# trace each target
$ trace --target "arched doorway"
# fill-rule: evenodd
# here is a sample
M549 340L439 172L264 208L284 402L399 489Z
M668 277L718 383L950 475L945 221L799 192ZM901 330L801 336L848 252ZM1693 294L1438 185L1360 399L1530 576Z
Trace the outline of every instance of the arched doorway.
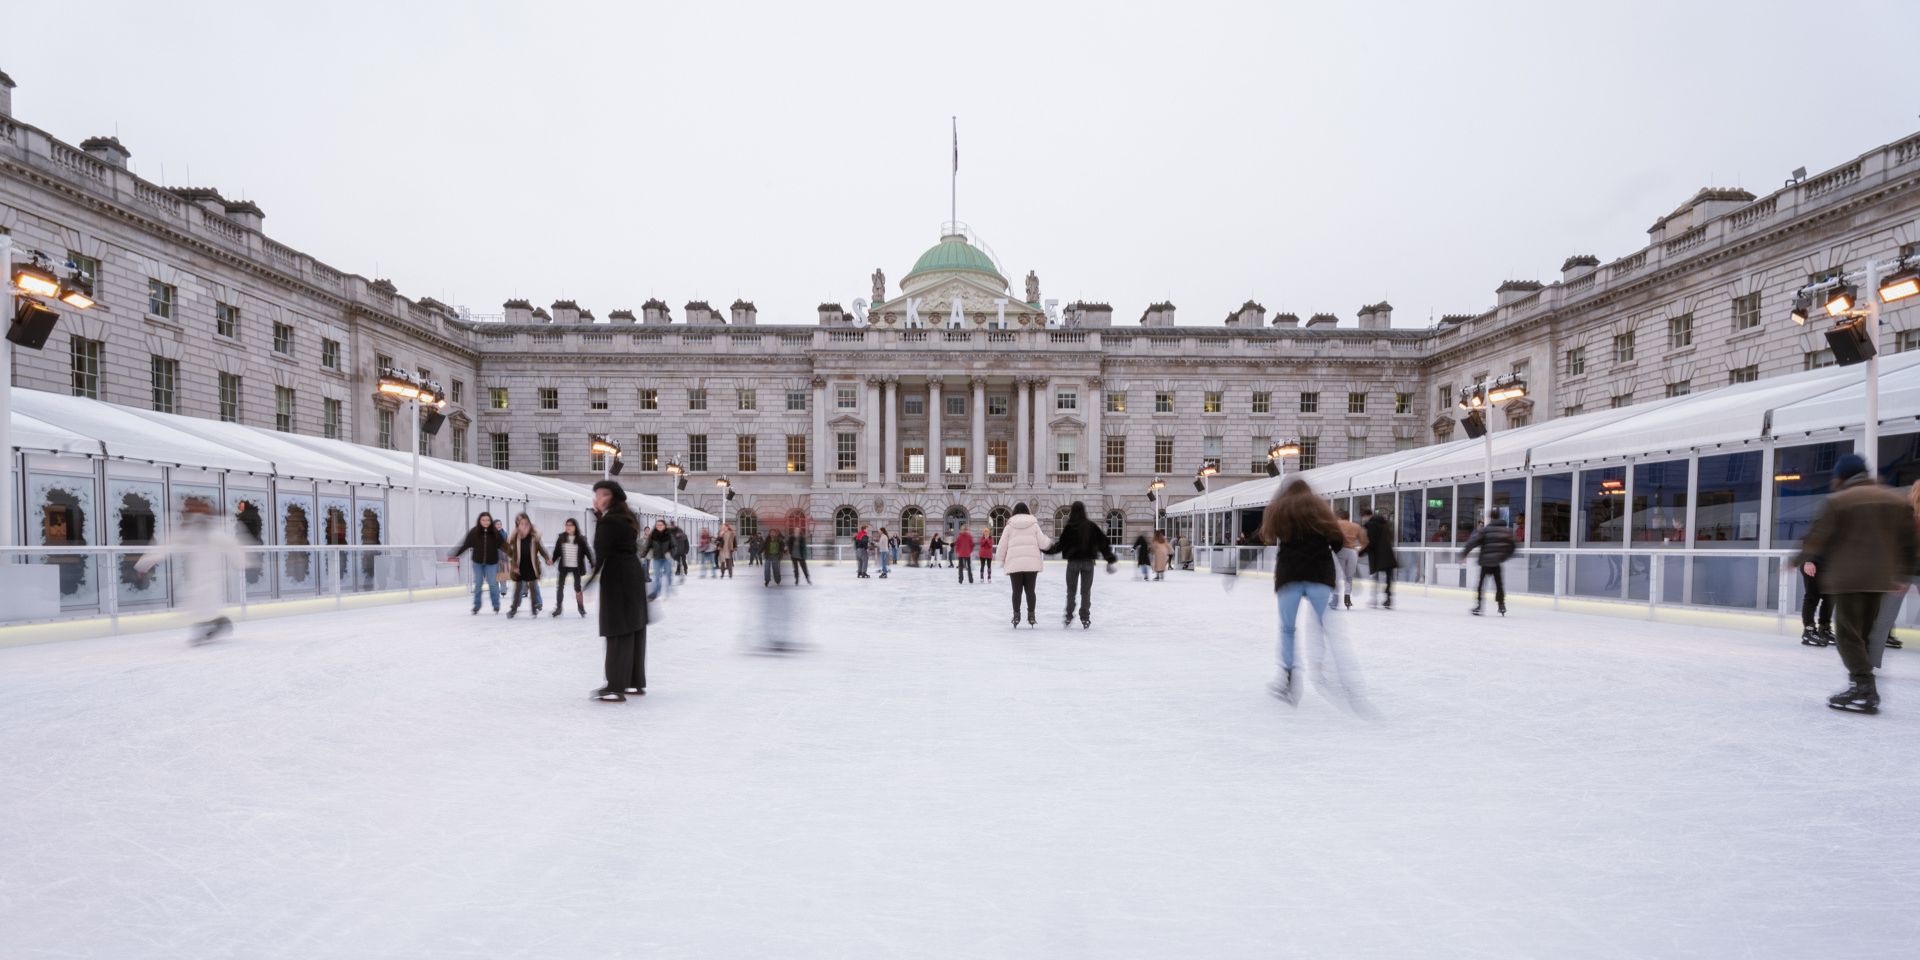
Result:
M834 536L838 539L850 540L857 534L859 523L859 515L857 510L850 506L841 506L834 513Z
M903 537L924 537L926 532L925 512L917 506L911 506L904 509L901 516L899 535Z
M997 506L990 509L988 515L988 524L993 537L998 538L1002 535L1006 524L1011 515L1010 509L1004 506Z
M955 504L947 510L943 518L944 524L945 536L951 538L970 524L970 514L966 508Z
M1125 515L1123 511L1115 509L1107 512L1105 519L1105 531L1110 542L1117 545L1122 543L1125 532Z

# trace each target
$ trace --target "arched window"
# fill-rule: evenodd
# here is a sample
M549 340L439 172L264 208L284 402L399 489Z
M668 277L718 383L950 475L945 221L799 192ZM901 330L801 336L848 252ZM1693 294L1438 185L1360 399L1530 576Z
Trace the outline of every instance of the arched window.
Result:
M738 536L742 541L760 532L758 518L754 511L747 509L739 510L737 516Z
M845 539L852 539L858 531L859 521L858 511L850 506L842 506L835 511L834 518L834 534L836 538Z
M990 509L988 515L988 521L992 534L996 538L1000 537L1011 514L1010 509L1004 506L997 506Z
M1125 532L1125 514L1121 511L1116 509L1108 511L1105 524L1107 537L1112 543L1117 544L1121 543Z
M903 537L910 536L925 536L925 516L920 507L906 507L901 516L901 528L898 534Z
M788 511L784 519L785 529L790 533L805 533L809 531L810 519L805 510L799 508L795 508Z
M956 505L949 508L946 512L944 518L945 531L948 536L955 535L961 530L969 526L970 522L970 516L968 511L965 507Z
M1054 515L1054 522L1052 534L1057 537L1065 528L1071 513L1071 506L1062 506L1057 509Z

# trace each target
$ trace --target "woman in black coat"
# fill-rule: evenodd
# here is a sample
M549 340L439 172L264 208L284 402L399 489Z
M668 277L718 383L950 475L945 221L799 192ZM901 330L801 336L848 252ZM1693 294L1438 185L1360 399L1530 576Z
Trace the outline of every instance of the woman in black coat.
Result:
M627 504L627 496L618 482L604 479L594 485L595 509L599 518L594 533L594 573L591 579L601 581L599 596L599 626L606 643L605 686L594 693L601 701L624 702L628 695L645 695L645 657L648 605L638 547L639 521Z

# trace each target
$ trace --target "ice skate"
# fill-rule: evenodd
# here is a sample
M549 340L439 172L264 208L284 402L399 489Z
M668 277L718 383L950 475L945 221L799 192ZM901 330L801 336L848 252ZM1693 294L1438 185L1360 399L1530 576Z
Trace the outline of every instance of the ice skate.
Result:
M1070 627L1073 620L1073 615L1069 612L1063 617L1063 627Z
M1081 622L1083 629L1090 629L1090 619L1083 619Z
M1809 626L1804 629L1801 638L1801 644L1816 647L1824 647L1830 644L1816 628Z
M1016 613L1012 619L1012 627L1017 628L1020 624L1020 616Z
M1470 608L1470 613L1475 616L1479 616L1483 615L1483 605L1477 603L1474 607Z
M1497 601L1497 609L1500 616L1504 617L1507 613L1507 607L1504 601Z
M596 690L593 695L593 699L604 702L623 702L627 699L621 691L610 687Z
M1350 594L1343 594L1343 603L1345 609L1352 609L1353 605Z
M560 617L563 611L562 607L557 605L551 615L554 619Z
M1884 645L1888 649L1903 649L1903 642L1899 639L1890 631Z
M1291 706L1297 706L1298 698L1298 692L1293 682L1293 669L1283 669L1280 677L1269 682L1268 689L1272 695Z
M633 687L626 687L623 691L624 695L635 696L644 696L645 692L643 688Z
M1027 621L1029 626L1037 627L1037 617L1030 612Z
M1878 713L1879 699L1873 680L1852 683L1848 689L1829 698L1828 705L1833 709L1870 714Z

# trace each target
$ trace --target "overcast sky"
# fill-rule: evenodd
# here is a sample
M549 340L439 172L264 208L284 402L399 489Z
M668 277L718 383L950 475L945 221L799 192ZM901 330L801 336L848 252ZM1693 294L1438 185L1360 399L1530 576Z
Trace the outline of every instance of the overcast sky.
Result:
M505 298L576 299L600 315L647 300L756 301L762 322L813 322L816 303L865 297L876 265L896 284L948 218L951 115L960 123L959 217L992 247L1013 283L1037 269L1047 298L1105 300L1130 324L1151 300L1172 299L1183 323L1215 323L1250 296L1274 311L1335 312L1349 325L1359 305L1390 298L1400 327L1486 307L1503 279L1552 279L1570 253L1613 259L1644 245L1649 224L1706 184L1770 192L1798 165L1817 171L1920 128L1920 58L1874 34L1911 27L1911 6L1897 2L1359 3L615 3L282 3L95 0L76 24L44 9L47 26L83 28L39 46L16 19L1 67L16 81L15 116L69 141L117 131L141 176L259 202L269 235L343 269L491 314Z

